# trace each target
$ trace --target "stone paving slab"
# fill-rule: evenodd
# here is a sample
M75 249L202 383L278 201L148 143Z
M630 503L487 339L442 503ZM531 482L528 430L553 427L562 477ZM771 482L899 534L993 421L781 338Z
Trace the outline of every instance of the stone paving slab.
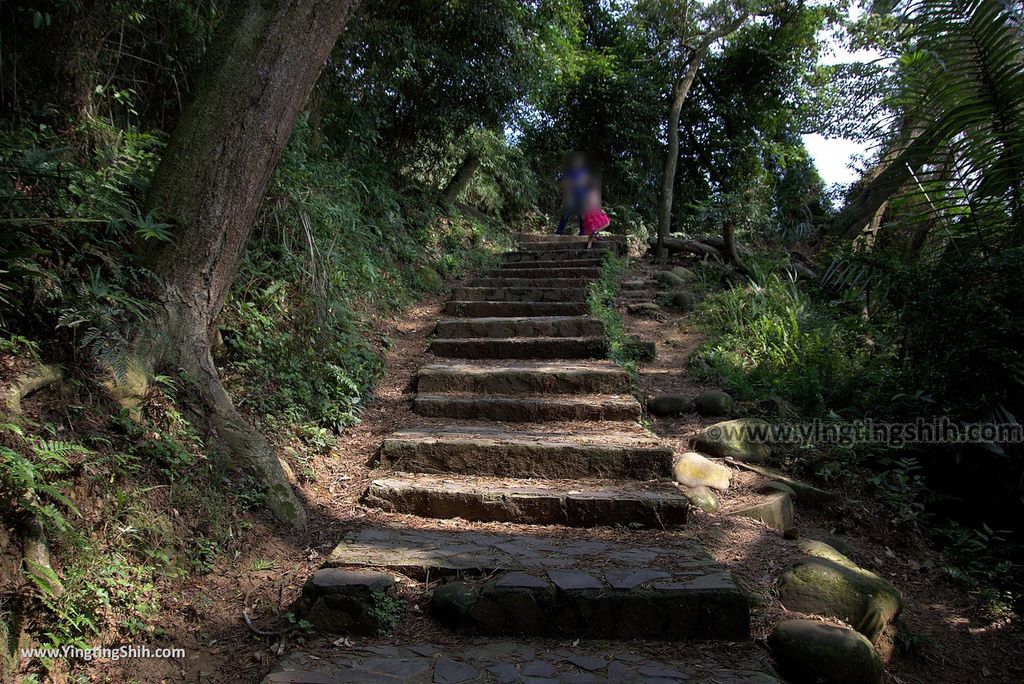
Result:
M447 358L482 359L603 359L607 352L607 343L602 334L584 337L569 336L563 337L537 337L529 336L506 338L487 337L469 338L437 338L430 344L430 352L437 356Z
M433 431L409 430L394 433L384 441L381 450L381 464L392 469L414 472L475 474L504 477L565 478L575 477L649 480L671 477L673 452L671 448L654 442L646 443L633 434L582 435L551 433L506 432L495 430L437 430Z
M262 684L338 684L354 682L366 683L453 684L461 682L484 682L493 684L519 682L549 683L636 682L723 684L779 684L766 656L752 644L732 644L701 648L687 645L685 654L668 658L663 650L632 649L619 644L593 644L569 647L514 641L474 641L458 647L423 644L394 644L347 649L328 658L314 657L304 653L294 653L281 660Z
M391 528L365 528L347 534L329 555L327 563L331 566L379 567L394 570L413 577L423 577L429 573L431 577L465 574L480 575L518 571L543 573L550 569L586 569L591 572L630 571L641 569L663 571L673 577L691 577L701 575L719 575L725 568L712 559L696 540L681 536L670 544L645 546L588 537L584 531L557 537L470 531L413 530Z
M527 302L557 302L586 301L589 291L587 287L455 287L452 292L452 299L459 301L504 301Z
M672 640L749 639L749 601L727 570L710 558L695 540L683 538L654 548L580 536L545 537L477 532L410 531L394 529L365 529L348 534L328 557L328 566L383 568L419 578L455 577L457 581L435 589L430 612L451 627L473 634ZM458 604L445 603L453 593L459 596Z
M413 411L421 416L432 417L499 420L506 422L593 421L637 421L641 415L641 408L635 397L606 395L573 397L555 396L467 396L436 394L418 394L413 400Z
M458 301L454 300L446 303L443 311L443 315L469 318L474 317L546 316L572 316L585 315L589 312L586 301L556 302L511 302L489 301Z
M443 319L436 324L436 334L438 338L504 338L527 337L584 337L603 336L604 326L601 320L592 316L551 316L521 317L491 317Z
M394 512L441 519L461 518L466 520L580 527L623 525L661 529L686 523L689 500L674 484L667 482L644 483L631 481L620 483L607 480L538 480L415 473L396 474L372 480L364 497L365 504Z
M425 365L418 371L417 390L424 393L458 392L492 394L615 394L624 395L630 392L630 379L627 372L611 362L600 360L574 362L524 361L489 363L482 361L464 362L454 361Z

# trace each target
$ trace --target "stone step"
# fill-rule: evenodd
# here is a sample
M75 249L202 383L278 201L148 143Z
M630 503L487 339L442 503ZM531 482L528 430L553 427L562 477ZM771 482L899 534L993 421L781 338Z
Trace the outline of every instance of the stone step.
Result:
M607 480L537 480L444 474L396 473L372 480L364 496L365 503L390 512L442 519L460 518L471 521L502 522L535 525L561 525L573 527L589 527L618 525L635 527L658 528L681 525L686 522L689 500L672 482L618 482Z
M579 433L508 432L484 428L397 431L383 441L380 453L380 464L385 467L406 472L440 473L553 479L578 477L646 480L672 477L673 450L641 435L622 433Z
M582 252L599 250L603 251L606 250L610 251L619 249L620 243L602 240L594 243L589 250L587 249L586 238L581 241L570 241L566 240L552 241L538 241L520 242L518 245L518 251L529 252L552 252L569 251Z
M429 351L437 356L446 358L483 359L598 359L607 357L607 343L604 337L522 337L498 339L492 338L454 338L436 339L431 342Z
M437 324L435 333L438 338L502 338L525 337L584 337L602 336L604 332L604 324L600 319L589 316L542 316L538 317L491 317L442 319Z
M585 261L590 262L603 262L604 256L609 250L561 250L525 251L515 251L504 254L505 263L526 263L542 261L547 262L564 262L568 261L577 262ZM575 263L572 265L581 265Z
M456 301L505 301L528 302L555 302L584 301L588 298L588 288L582 287L570 288L480 287L453 287L452 299Z
M436 394L418 394L413 400L413 411L421 416L444 418L483 419L507 422L592 421L638 421L642 410L633 396L596 395L590 396L471 396Z
M541 242L565 244L585 244L588 240L587 236L571 235L559 235L551 233L547 234L535 233L525 233L519 232L512 235L513 239L518 243L528 243ZM607 242L626 243L626 236L609 234L600 236L602 241Z
M506 260L501 266L501 270L543 269L552 270L562 268L577 268L600 269L602 268L604 261L603 257L585 257L587 258L573 259L549 260L544 259L524 261Z
M477 640L455 646L441 646L423 643L405 643L346 647L343 654L317 655L296 652L285 656L263 680L261 684L339 684L343 682L443 683L470 682L657 682L661 684L779 684L766 654L753 644L706 644L697 649L690 647L678 657L670 657L662 650L628 647L573 645L554 648L545 643Z
M491 394L628 394L630 390L630 376L626 371L611 362L597 361L566 363L516 361L498 364L453 362L432 364L421 367L418 373L417 390L424 394L453 392Z
M473 287L518 288L570 288L587 287L593 282L593 278L563 278L549 277L546 272L540 272L534 277L482 277L471 279L465 286Z
M467 318L480 317L550 316L573 316L584 315L588 313L588 304L584 301L554 302L505 302L483 301L453 301L446 302L443 311L443 315Z
M382 568L422 580L453 576L465 583L436 590L430 612L448 624L474 633L548 636L552 637L671 640L693 639L742 641L749 638L750 617L748 599L725 568L711 559L697 541L677 534L655 546L593 538L582 532L541 537L523 534L395 529L363 529L349 533L328 556L328 566ZM463 610L452 610L451 594L464 594ZM616 681L638 681L624 676Z
M560 278L583 278L591 281L600 277L602 271L601 267L554 267L542 271L536 268L502 268L492 269L487 272L486 277L493 278L535 278L539 277Z

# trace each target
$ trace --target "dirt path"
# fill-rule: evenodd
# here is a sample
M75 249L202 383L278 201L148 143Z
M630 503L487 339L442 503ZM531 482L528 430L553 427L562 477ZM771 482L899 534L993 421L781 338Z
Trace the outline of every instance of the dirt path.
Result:
M180 661L127 661L95 664L88 673L97 681L257 682L284 654L301 652L325 659L343 658L361 648L426 642L460 650L481 640L443 627L429 617L427 595L440 584L436 578L403 578L398 590L410 607L392 635L339 638L301 630L283 636L258 636L241 621L246 606L255 629L275 632L288 624L282 617L305 583L347 533L368 528L447 533L477 532L563 541L580 538L641 548L668 547L696 540L757 598L751 610L751 639L760 646L774 623L789 615L772 590L778 574L798 557L777 532L753 520L690 512L688 524L680 528L636 530L625 527L599 527L582 531L561 526L430 518L363 505L360 500L376 473L370 465L384 439L401 428L450 426L450 418L425 418L412 412L416 369L436 359L428 353L429 341L445 303L439 299L422 303L382 326L379 333L392 341L385 355L387 373L360 425L341 436L331 454L310 457L306 467L315 476L300 487L310 509L309 530L299 536L248 518L240 526L232 557L185 591L169 583L148 644L186 648L187 657ZM889 641L882 644L890 678L903 682L959 681L983 677L988 681L1019 681L1023 673L1017 662L1021 636L1014 626L988 617L963 592L922 567L941 567L941 560L911 540L892 540L877 507L861 503L815 512L798 508L797 523L802 535L819 539L839 532L857 562L891 579L905 595L904 620L914 638L912 654L905 655ZM701 340L688 319L670 315L662 320L626 316L629 330L658 343L658 359L641 367L639 391L645 396L670 391L695 395L704 388L687 378L685 362ZM686 450L691 434L714 420L692 416L653 420L652 430L678 451ZM668 659L679 654L680 645L661 641L633 641L615 646L621 652ZM762 478L738 471L722 504L733 505L753 495ZM607 425L588 421L558 422L559 432L609 432ZM572 647L576 638L536 638L531 644L542 652ZM685 645L686 650L718 663L730 657L712 645ZM628 278L647 278L652 267L637 261ZM551 425L531 423L530 430L540 433L557 429ZM750 654L754 667L764 660Z

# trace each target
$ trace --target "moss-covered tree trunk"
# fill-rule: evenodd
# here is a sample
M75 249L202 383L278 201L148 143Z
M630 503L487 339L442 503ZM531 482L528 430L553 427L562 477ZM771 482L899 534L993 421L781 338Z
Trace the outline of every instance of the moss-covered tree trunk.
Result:
M158 282L153 295L161 311L140 347L140 357L147 370L163 368L182 376L190 390L185 398L193 403L215 443L225 449L238 464L248 467L266 484L271 508L278 517L301 527L306 516L271 445L239 415L221 383L210 350L210 331L222 309L272 173L314 83L347 18L355 0L246 0L233 3L206 57L192 100L175 130L150 189L147 204L176 223L175 239L146 256Z
M476 153L469 153L460 165L453 176L446 185L442 192L443 201L449 204L455 202L469 184L482 163L482 159L480 155Z

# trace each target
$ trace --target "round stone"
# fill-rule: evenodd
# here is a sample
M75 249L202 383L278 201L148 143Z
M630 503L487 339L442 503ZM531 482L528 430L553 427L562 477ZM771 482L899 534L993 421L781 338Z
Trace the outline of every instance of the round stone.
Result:
M786 680L795 683L848 684L882 684L884 677L884 668L880 657L869 640L852 629L809 620L793 619L778 624L769 639L772 654Z
M704 416L727 416L732 412L734 404L732 397L726 393L718 390L709 390L702 393L695 399L694 404L696 411Z
M429 605L430 612L438 621L451 626L455 626L466 623L478 599L478 591L466 582L454 581L443 585L435 591Z

